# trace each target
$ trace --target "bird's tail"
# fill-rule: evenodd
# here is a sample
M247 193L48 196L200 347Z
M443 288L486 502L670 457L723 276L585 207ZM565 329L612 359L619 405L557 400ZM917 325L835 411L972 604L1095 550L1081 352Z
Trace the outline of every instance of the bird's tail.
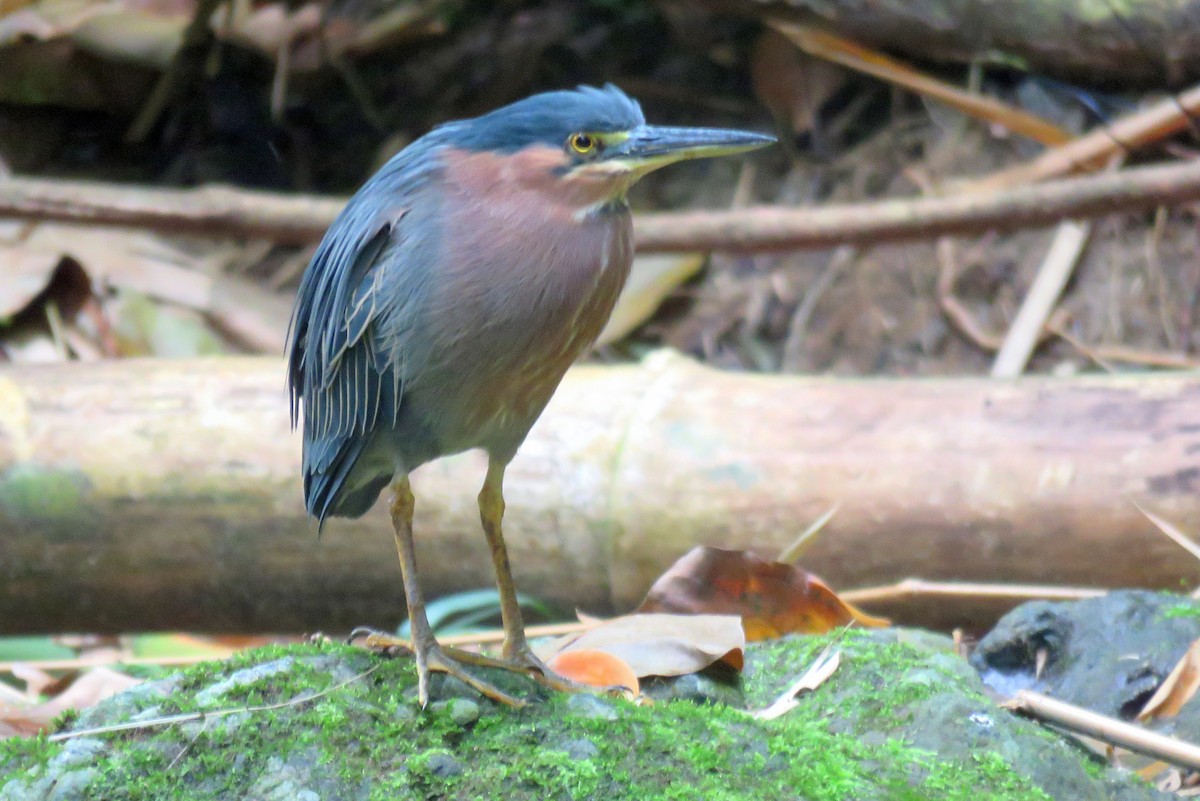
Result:
M371 443L370 437L336 437L306 444L304 456L304 498L307 512L317 519L321 526L329 516L358 517L362 515L375 503L384 487L391 481L393 473L363 458Z

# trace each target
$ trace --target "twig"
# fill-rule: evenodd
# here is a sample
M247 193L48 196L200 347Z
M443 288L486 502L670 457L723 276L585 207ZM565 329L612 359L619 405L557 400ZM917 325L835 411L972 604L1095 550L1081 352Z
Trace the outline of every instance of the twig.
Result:
M167 766L164 772L169 772L191 749L199 739L208 729L209 720L205 719L201 727L179 751Z
M1190 126L1190 116L1200 113L1200 85L1145 109L1133 113L1063 145L1048 150L1028 163L996 173L987 177L970 181L956 187L961 191L986 193L1037 182L1085 169L1099 169L1113 156L1166 138Z
M815 520L787 547L779 555L775 561L783 563L794 563L812 542L814 538L828 523L840 508L840 503L836 503Z
M993 352L999 350L1002 343L1001 337L983 328L958 298L955 291L958 275L958 263L954 241L951 237L940 237L935 245L939 263L939 274L936 286L936 298L943 313L955 328L982 349Z
M1190 554L1194 558L1200 561L1200 547L1179 528L1165 519L1143 507L1137 500L1130 498L1130 502L1162 533Z
M1115 369L1109 362L1115 362L1170 369L1200 369L1200 359L1185 354L1150 351L1116 345L1089 346L1082 342L1067 331L1062 321L1053 317L1045 324L1048 330L1109 371L1115 373Z
M1047 253L993 364L991 375L996 378L1014 378L1022 373L1037 344L1041 333L1089 238L1091 226L1088 222L1064 221L1059 226L1050 248Z
M556 637L588 630L603 621L593 619L584 621L527 626L525 630L528 638L545 637ZM505 634L502 628L471 634L444 636L438 638L439 644L456 646L493 644L503 642Z
M901 599L920 596L941 596L967 598L991 598L1011 600L1043 599L1048 600L1078 600L1106 595L1108 589L1099 588L1041 585L931 581L915 578L908 578L894 584L843 591L838 594L845 602L857 604Z
M78 730L51 735L46 739L51 742L64 741L70 739L124 731L137 730L199 720L207 722L214 718L235 714L264 712L294 706L321 698L369 675L377 670L383 663L379 662L367 669L337 684L318 692L271 704L172 715Z
M1020 690L1012 701L1003 705L1011 710L1024 712L1059 727L1086 735L1172 764L1200 770L1200 746L1150 731L1141 727L1027 690Z
M641 252L688 252L698 250L766 251L932 238L942 235L1018 229L1048 225L1066 219L1080 219L1200 200L1200 166L1199 162L1128 169L1119 173L1074 178L992 194L894 200L808 209L753 207L740 210L647 214L634 218L638 247ZM214 186L195 189L152 189L109 184L16 178L0 180L0 217L67 220L229 236L261 237L296 244L318 240L345 202L335 198L275 194Z
M821 299L844 269L855 261L858 255L858 249L850 246L842 246L835 250L821 274L805 293L803 298L791 317L783 349L782 368L785 372L799 372L803 355L804 340L812 315Z

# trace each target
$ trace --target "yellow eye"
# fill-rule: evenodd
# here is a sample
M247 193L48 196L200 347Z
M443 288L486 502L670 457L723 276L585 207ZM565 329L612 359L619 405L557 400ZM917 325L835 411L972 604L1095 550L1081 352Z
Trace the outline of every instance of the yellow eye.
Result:
M571 150L580 155L585 155L591 153L597 149L597 142L595 138L585 133L575 133L569 138L568 143Z

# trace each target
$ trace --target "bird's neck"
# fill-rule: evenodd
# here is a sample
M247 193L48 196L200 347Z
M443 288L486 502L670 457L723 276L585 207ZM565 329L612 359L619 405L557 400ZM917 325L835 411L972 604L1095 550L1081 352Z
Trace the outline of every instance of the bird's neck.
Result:
M584 174L563 172L569 160L561 150L550 147L529 147L511 154L488 152L451 151L447 156L451 181L470 193L481 193L513 202L560 208L579 221L607 214L624 212L627 208L626 193L633 180L618 174L608 175L597 172Z

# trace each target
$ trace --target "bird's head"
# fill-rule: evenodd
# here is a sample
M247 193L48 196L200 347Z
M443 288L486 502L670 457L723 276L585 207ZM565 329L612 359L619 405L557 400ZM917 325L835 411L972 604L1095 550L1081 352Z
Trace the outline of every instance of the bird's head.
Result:
M582 205L598 206L623 199L630 186L647 173L678 161L742 153L773 143L774 137L736 130L648 125L637 102L611 84L599 89L591 87L537 94L471 120L448 123L437 132L455 148L500 157L511 162L517 179L564 192Z

